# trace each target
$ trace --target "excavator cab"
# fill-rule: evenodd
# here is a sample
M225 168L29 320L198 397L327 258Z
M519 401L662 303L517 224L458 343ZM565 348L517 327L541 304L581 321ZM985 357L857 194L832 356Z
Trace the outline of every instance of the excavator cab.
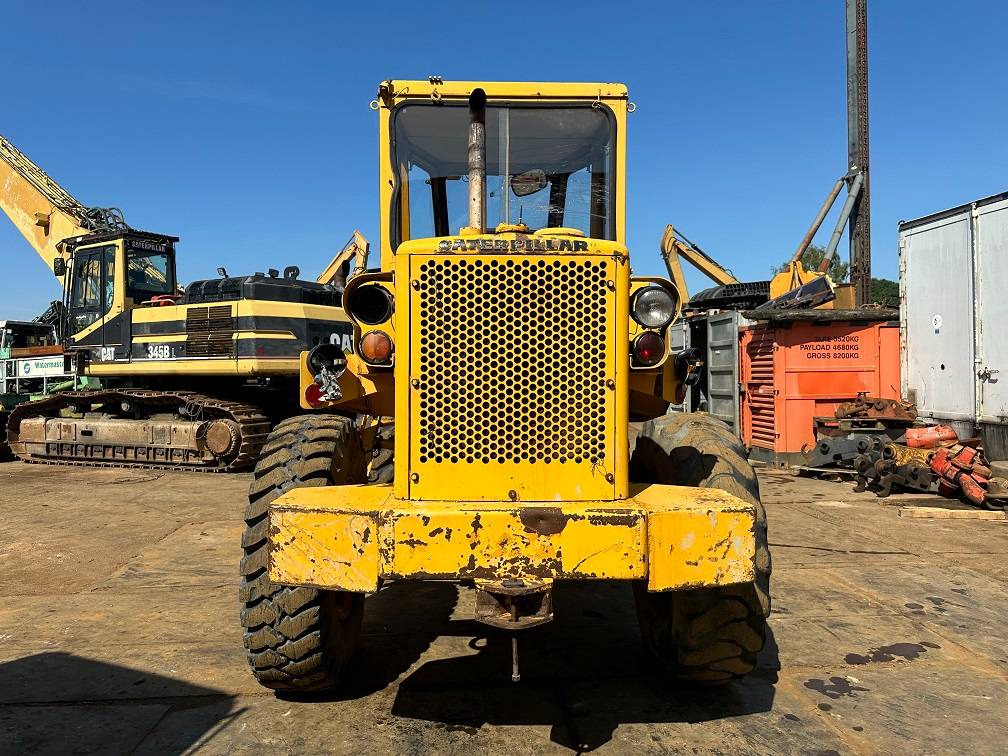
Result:
M129 345L129 322L122 314L144 304L173 303L176 294L175 249L177 238L144 232L117 232L106 234L92 234L67 240L65 246L69 256L66 263L60 265L61 257L54 264L54 272L64 271L64 302L67 314L63 336L65 341L82 344Z

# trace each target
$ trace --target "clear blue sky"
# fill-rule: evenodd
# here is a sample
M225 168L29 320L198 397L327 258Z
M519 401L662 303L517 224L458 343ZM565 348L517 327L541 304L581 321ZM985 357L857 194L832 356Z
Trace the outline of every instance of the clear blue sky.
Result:
M664 224L671 221L744 279L760 279L790 255L846 159L844 0L694 3L577 2L575 14L561 3L352 3L306 2L38 3L5 0L1 36L4 70L0 130L85 204L120 206L132 226L178 235L180 280L210 277L221 264L233 274L298 263L305 273L317 273L356 226L377 240L377 118L367 107L380 79L427 77L487 80L623 81L639 109L630 119L628 230L636 270L658 272L657 242ZM897 277L896 222L1008 189L1008 101L1003 92L1004 43L1008 6L1002 3L869 0L874 273ZM0 317L32 317L59 295L55 280L9 223L0 219ZM818 239L828 239L830 220Z

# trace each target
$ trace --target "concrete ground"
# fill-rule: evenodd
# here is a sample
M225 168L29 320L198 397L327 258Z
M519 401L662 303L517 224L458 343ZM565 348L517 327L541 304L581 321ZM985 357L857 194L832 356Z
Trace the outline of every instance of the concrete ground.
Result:
M241 510L248 477L34 466L11 462L0 466L0 753L486 752L529 753L585 751L662 753L681 750L747 753L1004 752L1008 747L1002 724L1008 716L1008 615L1005 566L1008 522L899 518L893 501L852 493L850 484L806 479L775 472L761 474L774 557L772 632L755 676L721 689L675 688L655 676L641 649L626 585L590 583L557 587L556 621L521 640L522 683L510 682L509 644L471 621L472 592L446 584L392 585L367 600L362 647L354 664L355 683L341 695L310 701L283 700L258 687L246 669L238 624L237 583Z

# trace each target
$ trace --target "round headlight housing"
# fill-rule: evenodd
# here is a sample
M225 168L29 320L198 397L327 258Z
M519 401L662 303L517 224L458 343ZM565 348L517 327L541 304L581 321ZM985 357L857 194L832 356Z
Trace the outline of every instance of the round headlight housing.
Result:
M346 356L341 347L335 344L324 342L313 347L309 352L307 359L307 366L313 376L318 375L325 368L337 377L342 376L347 367Z
M390 294L383 286L376 284L364 284L352 290L344 303L345 310L358 322L368 325L377 325L385 322L391 317L393 310L393 303Z
M631 305L631 315L636 322L645 328L658 329L668 326L675 317L678 303L674 295L663 287L656 284L652 284L640 289L635 293Z

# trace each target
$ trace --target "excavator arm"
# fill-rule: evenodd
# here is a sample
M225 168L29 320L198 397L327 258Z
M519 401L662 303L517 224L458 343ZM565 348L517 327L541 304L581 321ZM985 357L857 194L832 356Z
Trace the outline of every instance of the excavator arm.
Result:
M95 232L119 231L126 232L132 230L125 222L121 211L116 208L91 208L82 204L4 137L0 136L0 206L51 270L56 259L66 259L65 240ZM156 281L165 282L165 275L145 258L138 258L129 262ZM183 291L179 286L178 293Z
M666 227L661 240L661 252L670 278L679 291L683 301L689 301L689 295L680 259L684 259L699 271L718 284L723 285L739 283L738 279L669 224Z
M355 272L366 269L370 245L368 241L359 230L355 230L351 238L317 278L317 282L324 284L344 285L346 279ZM347 271L345 265L352 260L354 267Z
M68 238L84 234L89 232L88 210L6 139L0 136L0 206L51 270L55 258L66 257L61 248L61 242Z

